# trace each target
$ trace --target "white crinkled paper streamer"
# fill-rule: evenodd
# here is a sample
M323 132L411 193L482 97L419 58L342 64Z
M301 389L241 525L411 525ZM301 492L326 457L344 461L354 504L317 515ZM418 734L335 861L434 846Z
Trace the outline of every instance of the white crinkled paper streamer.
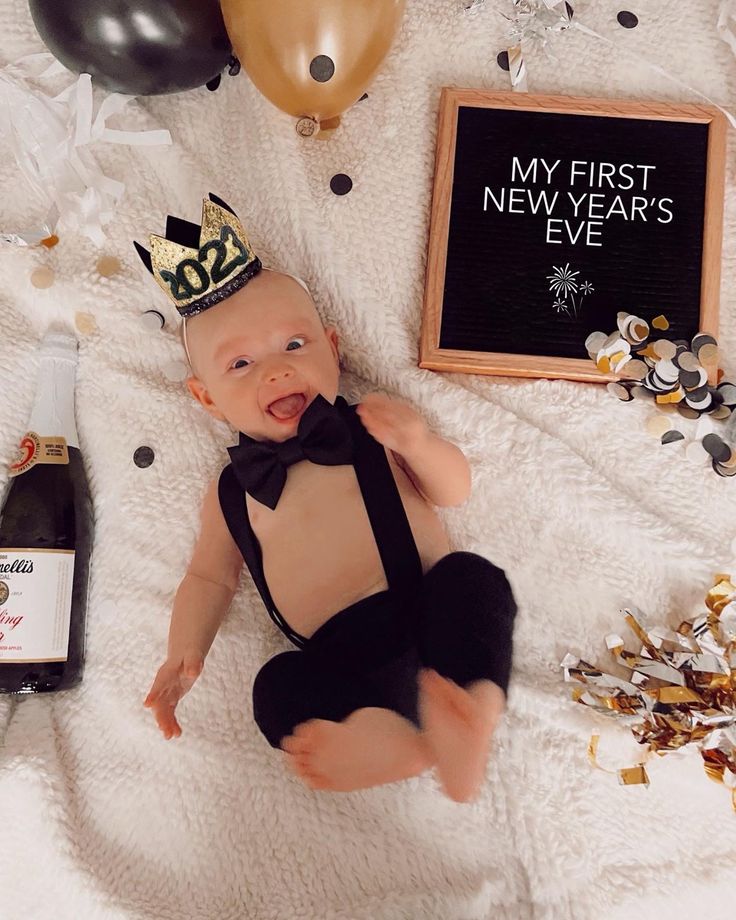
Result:
M732 127L736 127L736 118L728 111L706 95L673 75L663 68L642 57L622 48L611 40L584 25L575 17L572 5L564 0L513 0L514 15L500 14L511 23L509 30L510 45L508 49L510 77L513 91L527 92L527 70L523 53L523 42L535 41L545 47L550 34L574 29L602 41L627 56L645 65L670 81L705 100L719 109L727 118ZM721 38L728 43L736 55L736 0L722 0L716 27Z
M736 0L722 0L719 10L719 15L716 27L719 35L731 48L734 54L736 54Z
M508 48L509 71L513 90L520 92L527 92L527 70L523 53L522 42L532 40L540 41L543 47L546 43L549 33L563 31L572 25L572 8L563 0L513 0L515 11L514 17L502 14L511 24L508 33L513 42Z
M97 164L90 149L91 144L103 142L141 146L171 144L171 135L167 129L138 131L115 130L106 126L106 120L122 111L135 96L113 93L106 96L95 114L91 78L90 74L81 74L70 86L54 97L30 85L29 78L40 65L54 59L44 52L26 57L0 70L0 131L9 140L16 160L27 179L48 200L49 214L43 226L14 232L0 232L0 240L21 245L32 245L52 233L58 216L60 226L87 236L100 247L105 241L103 226L114 218L115 206L124 194L124 183L105 176ZM60 64L54 63L40 74L39 79L67 71Z

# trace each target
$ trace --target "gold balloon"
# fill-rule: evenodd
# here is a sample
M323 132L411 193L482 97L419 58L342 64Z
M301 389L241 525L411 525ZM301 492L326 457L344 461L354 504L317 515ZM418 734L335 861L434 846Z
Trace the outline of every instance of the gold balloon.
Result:
M300 119L313 120L314 126L335 119L358 100L372 80L390 49L401 22L406 0L222 0L221 7L229 37L243 67L259 90L280 109ZM311 134L308 120L296 128L304 136ZM333 122L322 127L335 127Z

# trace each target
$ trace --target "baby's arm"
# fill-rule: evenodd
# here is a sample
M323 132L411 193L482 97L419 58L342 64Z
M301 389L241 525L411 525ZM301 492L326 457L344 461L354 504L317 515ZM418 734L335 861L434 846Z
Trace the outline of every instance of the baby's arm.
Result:
M370 434L391 452L397 464L404 470L418 492L431 503L438 506L449 506L462 504L471 492L471 470L465 455L459 447L431 432L422 416L410 406L402 401L392 399L380 393L370 393L365 396L356 410L363 424Z
M468 498L471 488L471 472L467 459L459 447L427 430L426 436L418 440L414 446L406 448L402 454L392 452L397 462L407 474L417 490L430 502L438 506L455 506L461 504Z
M177 703L191 687L201 672L204 661L236 591L243 562L242 557L228 530L220 508L216 481L205 494L201 515L201 530L189 567L176 593L169 630L167 659L159 670L144 705L153 709L158 725L167 739L182 734L174 713Z
M168 641L168 657L175 658L192 654L205 658L231 602L238 585L243 559L227 527L220 507L216 481L210 485L204 499L201 514L201 530L187 572L179 586L174 603Z

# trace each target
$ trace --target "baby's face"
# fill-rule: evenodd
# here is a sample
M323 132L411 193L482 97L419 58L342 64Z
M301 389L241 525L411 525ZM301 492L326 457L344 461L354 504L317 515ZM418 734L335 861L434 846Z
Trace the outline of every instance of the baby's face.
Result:
M338 391L340 370L336 331L332 326L324 327L309 294L293 278L271 271L261 271L233 296L187 321L187 339L194 375L187 381L190 392L216 418L227 421L236 429L258 440L284 441L296 434L299 420L318 393L334 404Z

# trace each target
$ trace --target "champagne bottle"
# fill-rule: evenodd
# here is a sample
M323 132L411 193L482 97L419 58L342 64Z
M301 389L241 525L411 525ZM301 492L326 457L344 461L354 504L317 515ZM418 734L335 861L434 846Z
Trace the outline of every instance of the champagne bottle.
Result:
M29 693L67 689L81 682L84 660L87 589L93 526L90 495L79 447L74 408L74 390L77 359L77 340L65 332L48 332L43 340L36 398L18 458L11 465L7 492L0 513L0 692Z

